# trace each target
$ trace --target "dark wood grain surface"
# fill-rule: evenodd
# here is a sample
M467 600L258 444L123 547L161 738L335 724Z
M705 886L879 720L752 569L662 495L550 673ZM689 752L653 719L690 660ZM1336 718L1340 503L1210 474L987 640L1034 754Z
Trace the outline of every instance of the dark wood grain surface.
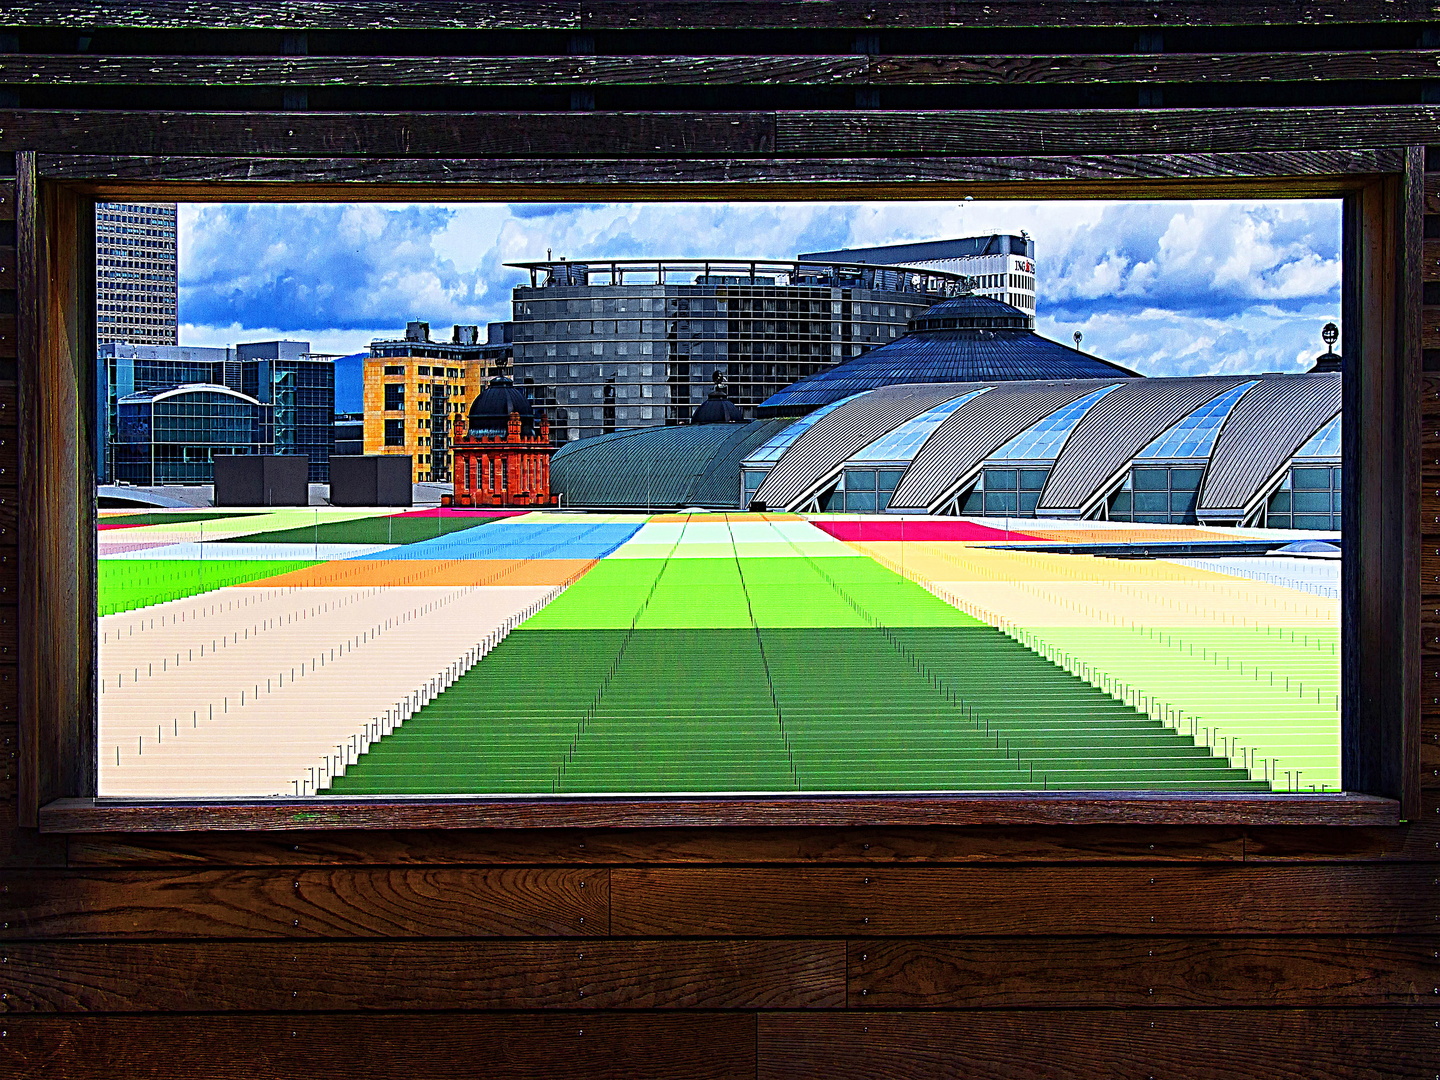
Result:
M799 0L505 0L463 3L458 0L438 0L419 9L396 0L288 0L238 5L220 0L133 0L125 5L47 0L17 0L8 8L11 25L91 29L114 26L153 29L233 28L340 29L544 29L790 27L801 28L1042 28L1337 25L1395 20L1424 21L1434 14L1425 0L1317 0L1298 5L1262 0L1217 3L1201 0L1025 0L1003 4L978 0L842 0L821 4Z
M759 1076L765 1080L802 1076L845 1078L901 1076L919 1079L979 1075L1007 1080L1029 1080L1037 1075L1081 1079L1101 1076L1270 1077L1279 1080L1311 1080L1318 1076L1348 1078L1402 1077L1420 1080L1435 1073L1433 1012L1417 1010L1187 1010L1039 1011L988 1013L869 1012L762 1015L759 1019Z
M17 871L9 874L0 901L5 933L14 938L71 937L98 938L272 937L589 936L608 933L608 872L600 869L426 868L170 870Z
M642 156L659 154L681 158L720 154L837 157L950 155L981 157L996 153L1065 155L1090 154L1098 143L1121 155L1253 151L1258 140L1278 151L1318 151L1403 146L1425 141L1440 125L1440 106L1406 105L1347 108L1282 108L1186 109L1144 113L1110 110L983 110L867 111L510 113L506 112L334 113L0 110L0 151L24 147L51 154L206 154L303 156L478 157L501 155Z
M364 57L288 56L145 56L66 54L0 54L0 83L22 86L270 86L337 87L614 85L657 86L793 85L798 86L861 85L881 86L1158 84L1232 82L1303 82L1355 80L1434 80L1440 77L1440 53L1432 50L1395 50L1379 52L1331 52L1224 54L1099 54L1028 56L797 55L672 57L663 55L473 56Z
M1053 867L875 868L615 868L610 879L611 932L618 936L652 936L661 930L685 934L860 935L924 935L1189 934L1426 933L1435 930L1435 874L1429 866L1258 867L1224 865L1103 868Z
M583 939L564 943L531 941L99 943L6 944L4 1012L226 1012L403 1011L523 1009L794 1009L846 1006L846 944L842 941L616 941Z
M21 665L32 608L19 606L20 563L77 559L79 510L27 488L51 535L12 546L24 518L15 473L37 468L13 443L76 389L58 376L89 353L74 296L58 324L33 285L65 271L64 246L85 241L54 209L98 196L213 199L724 199L1346 197L1381 221L1387 198L1406 204L1394 231L1369 234L1372 277L1439 283L1440 143L1440 42L1432 0L895 0L446 0L420 5L387 0L143 0L114 4L14 0L0 11L0 819L0 1075L23 1077L560 1077L1262 1077L1267 1078L1440 1076L1440 293L1413 290L1377 316L1346 308L1348 381L1390 348L1387 386L1417 410L1417 430L1385 433L1402 469L1371 469L1368 488L1398 477L1402 498L1364 503L1407 518L1420 541L1367 588L1417 598L1404 631L1371 647L1416 637L1416 671L1383 727L1408 742L1404 800L748 800L719 813L709 800L591 804L160 807L55 803L38 830L38 791L79 786L28 767L17 724L22 691L56 740L83 745L80 715L36 682L68 661L63 634ZM60 575L42 600L89 618ZM307 109L285 109L284 88L308 89Z
M748 1080L756 1075L756 1015L750 1012L687 1012L559 1014L400 1014L222 1017L189 1015L89 1017L6 1017L0 1055L8 1077L26 1080L115 1080L119 1064L128 1075L217 1080L357 1074L380 1080L472 1080L475 1076L503 1080L553 1080L556 1076L682 1080Z

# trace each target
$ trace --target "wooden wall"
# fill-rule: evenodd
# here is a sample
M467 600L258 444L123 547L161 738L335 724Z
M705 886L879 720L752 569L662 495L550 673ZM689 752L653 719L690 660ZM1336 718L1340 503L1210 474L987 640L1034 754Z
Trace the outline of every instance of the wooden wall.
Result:
M53 834L17 826L17 309L14 151L37 150L60 172L88 154L168 155L171 173L248 182L300 172L391 182L459 167L492 179L602 158L629 179L740 178L754 161L793 160L795 177L833 178L838 167L806 160L848 153L847 176L943 178L951 157L979 176L993 154L1012 158L995 172L1104 170L1081 157L1045 166L1037 154L1127 153L1158 176L1184 170L1179 154L1294 152L1297 162L1336 147L1440 143L1440 37L1427 4L1362 0L1294 4L1181 2L605 3L398 4L132 2L106 29L99 6L11 2L0 26L0 747L0 1075L108 1079L121 1076L618 1077L1360 1077L1440 1075L1440 688L1440 544L1440 144L1427 154L1423 326L1423 487L1423 813L1402 827L1060 826L945 828L696 828ZM453 87L429 83L435 63L459 74ZM116 176L152 166L116 160Z

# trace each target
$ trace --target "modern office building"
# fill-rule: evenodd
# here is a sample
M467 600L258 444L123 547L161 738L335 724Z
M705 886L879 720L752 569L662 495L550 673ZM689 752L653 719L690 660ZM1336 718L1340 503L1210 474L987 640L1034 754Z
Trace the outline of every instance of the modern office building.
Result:
M173 347L178 344L177 241L177 205L173 203L129 203L101 202L96 204L96 299L97 341L102 345L116 342Z
M533 387L534 402L549 414L552 436L559 444L634 428L683 424L707 396L717 370L728 378L730 400L749 418L762 401L792 383L899 338L909 321L963 288L962 279L949 273L846 263L719 259L548 261L511 264L529 273L530 283L515 288L512 302L516 384Z
M310 352L308 343L284 341L245 343L232 348L140 344L125 341L100 344L97 353L97 476L102 483L124 479L115 472L111 448L118 438L118 401L130 395L196 383L215 383L272 407L266 422L274 426L270 443L277 454L304 454L309 460L310 481L328 481L328 460L334 433L334 385L333 358Z
M412 457L415 482L452 482L451 451L452 427L457 416L462 416L490 378L506 370L511 356L510 323L492 323L487 329L487 340L480 342L478 325L455 325L450 342L432 341L428 322L408 322L404 338L373 341L363 368L363 453Z
M801 260L840 261L903 266L975 277L977 294L1001 301L1026 312L1033 328L1037 301L1035 251L1034 240L1023 232L1020 236L1001 234L878 247L834 250L800 255Z
M138 486L210 484L214 478L214 459L217 454L270 454L272 445L271 406L217 383L193 383L137 392L121 397L117 404L116 440L114 444L114 479L119 482Z
M97 350L97 412L96 469L99 482L108 483L116 479L111 449L117 437L117 402L132 394L191 383L224 383L225 364L234 361L235 351L229 348L139 344L128 341L101 342Z
M334 437L334 355L311 353L309 342L280 340L236 345L235 364L239 371L227 372L223 383L274 408L274 453L280 455L305 455L309 460L309 482L329 482L329 456Z

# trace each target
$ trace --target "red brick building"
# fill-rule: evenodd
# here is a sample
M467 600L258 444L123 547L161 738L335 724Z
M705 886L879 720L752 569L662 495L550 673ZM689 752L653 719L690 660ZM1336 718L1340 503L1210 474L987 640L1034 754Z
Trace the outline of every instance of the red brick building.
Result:
M549 421L542 416L536 426L533 407L528 397L503 375L493 380L488 388L473 402L468 417L456 416L453 438L453 493L445 502L454 507L544 507L557 505L559 499L550 493L550 458L556 450L550 445Z

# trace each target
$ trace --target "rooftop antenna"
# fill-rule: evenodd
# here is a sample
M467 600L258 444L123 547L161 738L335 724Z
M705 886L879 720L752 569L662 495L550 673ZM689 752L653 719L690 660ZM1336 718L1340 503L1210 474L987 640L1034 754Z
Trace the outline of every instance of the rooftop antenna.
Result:
M547 261L552 261L552 247L547 247L546 251Z
M1073 339L1077 350L1080 350L1082 339L1083 341L1083 332L1076 330L1073 335Z

